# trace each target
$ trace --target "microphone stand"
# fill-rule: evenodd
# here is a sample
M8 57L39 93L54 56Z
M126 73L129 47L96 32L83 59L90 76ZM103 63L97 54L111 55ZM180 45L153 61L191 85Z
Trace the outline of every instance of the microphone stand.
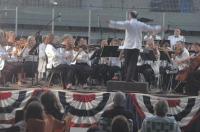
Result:
M50 25L52 22L61 17L61 15L56 16L53 20L52 18L43 28L38 30L35 34L35 37L36 43L31 49L29 52L30 53L28 54L33 56L32 59L32 73L34 73L35 65L34 60L35 62L34 57L36 55L38 54L38 57L37 62L39 62L39 51L38 47L39 45L42 41L42 36L40 34L44 29L45 27ZM38 73L37 71L36 80L36 86L38 83ZM34 83L34 75L32 75L32 87Z

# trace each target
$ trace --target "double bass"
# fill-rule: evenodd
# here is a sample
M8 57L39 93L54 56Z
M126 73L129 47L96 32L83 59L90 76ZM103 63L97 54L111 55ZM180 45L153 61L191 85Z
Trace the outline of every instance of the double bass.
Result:
M197 70L200 65L200 54L198 54L198 55L190 59L190 63L189 67L187 67L179 72L177 76L176 75L176 80L181 81L186 81L190 73L196 70Z

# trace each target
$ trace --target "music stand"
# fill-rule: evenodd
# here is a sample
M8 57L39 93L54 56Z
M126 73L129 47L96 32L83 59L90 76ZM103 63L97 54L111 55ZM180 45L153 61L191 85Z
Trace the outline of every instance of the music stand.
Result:
M153 52L152 50L144 49L144 51L142 52L140 52L140 57L141 55L142 60L147 61L156 61L156 57Z
M167 54L166 55L165 51L160 51L160 60L169 62L170 64L171 60Z
M103 49L101 53L101 57L119 57L120 53L119 48L118 50L118 46L107 46L103 47Z

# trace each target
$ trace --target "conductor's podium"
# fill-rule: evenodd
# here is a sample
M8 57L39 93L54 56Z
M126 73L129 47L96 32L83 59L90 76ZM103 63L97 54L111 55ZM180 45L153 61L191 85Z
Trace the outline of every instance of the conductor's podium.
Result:
M144 93L148 93L148 83L142 82L133 82L117 81L108 81L107 84L107 91L109 92L116 91L129 92Z

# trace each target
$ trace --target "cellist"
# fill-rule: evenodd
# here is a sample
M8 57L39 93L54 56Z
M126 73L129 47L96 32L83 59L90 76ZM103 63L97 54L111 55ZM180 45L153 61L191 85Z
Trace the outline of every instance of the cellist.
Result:
M185 81L186 83L185 90L187 95L191 95L194 96L198 95L198 92L200 88L200 43L195 43L193 44L195 48L194 49L196 53L194 56L189 57L186 59L178 63L180 63L181 64L189 62L190 63L189 67L186 68L181 71L183 72L181 72L177 75L176 79L180 81Z

